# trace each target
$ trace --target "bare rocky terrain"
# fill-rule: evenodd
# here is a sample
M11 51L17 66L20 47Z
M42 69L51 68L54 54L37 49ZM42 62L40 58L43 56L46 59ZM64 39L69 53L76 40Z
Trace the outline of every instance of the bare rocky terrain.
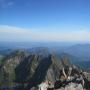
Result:
M2 61L3 61L0 65L0 88L2 89L13 90L90 90L90 75L89 71L86 71L79 67L75 65L70 62L69 58L63 55L59 59L55 54L51 53L50 53L47 55L46 56L40 53L31 53L25 50L17 50L4 57Z

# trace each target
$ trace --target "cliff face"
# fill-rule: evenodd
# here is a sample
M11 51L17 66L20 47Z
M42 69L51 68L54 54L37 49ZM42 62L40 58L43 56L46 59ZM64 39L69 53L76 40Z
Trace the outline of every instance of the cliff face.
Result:
M20 50L18 51L16 51L12 53L8 56L4 58L4 62L2 64L0 70L0 87L3 88L8 88L17 87L22 90L24 89L25 90L31 90L34 86L35 88L39 85L42 84L42 83L44 80L50 82L54 87L55 82L61 79L63 80L67 79L67 76L69 72L69 67L72 67L73 68L73 66L70 62L68 58L69 57L62 56L62 58L61 59L56 57L55 55L50 53L51 54L49 54L45 57L46 56L41 54L35 53L36 54L32 53L33 54L26 52L28 51ZM76 70L77 72L76 71L76 75L78 71L78 74L80 71L81 70ZM63 72L63 68L66 75L66 78ZM72 72L72 75L75 74L75 73ZM72 86L70 86L65 87L68 88ZM73 71L75 69L71 70ZM62 83L66 84L63 82L62 82ZM65 89L68 90L70 89ZM73 85L74 87L74 84Z

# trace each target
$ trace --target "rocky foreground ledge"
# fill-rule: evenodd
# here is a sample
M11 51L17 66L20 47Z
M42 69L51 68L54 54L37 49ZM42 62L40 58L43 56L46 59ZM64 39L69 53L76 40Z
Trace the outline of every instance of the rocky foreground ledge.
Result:
M77 77L75 78L75 77L69 77L69 79L68 80L65 80L65 81L63 80L62 82L61 80L57 80L53 85L51 82L45 81L40 84L36 87L31 88L30 90L90 90L90 79L88 75L90 75L90 73L86 73L86 72L83 73L85 75L85 77L83 77L81 76L81 77ZM72 78L71 80L70 78ZM82 78L81 77L82 77Z

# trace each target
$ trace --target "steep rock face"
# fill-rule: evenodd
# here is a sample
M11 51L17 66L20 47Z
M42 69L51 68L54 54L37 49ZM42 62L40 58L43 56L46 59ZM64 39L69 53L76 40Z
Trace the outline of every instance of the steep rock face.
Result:
M65 87L66 88L60 89L63 90L84 90L82 85L80 84L70 83L70 84Z
M26 53L24 52L26 51L16 51L14 52L9 55L5 57L0 69L0 87L12 87L16 84L14 84L15 76L15 69L24 59L25 58L29 55Z
M53 83L58 79L59 79L60 72L60 68L62 68L62 66L61 66L59 61L57 60L55 56L51 55L47 56L49 57L43 58L42 58L40 62L38 64L36 68L35 73L34 73L32 78L30 79L28 84L25 89L26 90L28 90L34 86L36 86L40 84L40 82L41 84L44 79L52 82ZM33 66L35 63L34 59L33 61L33 63L34 61Z
M29 82L26 87L25 90L28 90L35 86L38 86L41 82L42 84L43 80L45 80L51 82L52 82L52 84L56 83L54 82L60 79L60 76L61 72L60 72L63 68L65 66L69 66L70 65L71 66L70 62L68 61L70 60L66 61L68 60L63 57L62 60L58 60L60 59L55 56L56 55L50 54L50 55L45 58L46 57L42 58L43 59L39 62L41 63L38 63L37 67L34 74L33 73L33 77L29 80ZM65 63L63 63L64 61L65 59ZM32 64L34 65L35 63ZM32 61L34 62L34 60Z
M18 50L14 52L13 52L9 55L5 57L4 62L1 67L0 70L0 87L13 87L18 85L18 86L20 85L27 88L29 86L30 89L30 83L33 82L31 87L35 85L40 84L44 79L48 80L52 82L54 82L59 79L60 72L60 69L64 68L63 67L62 61L61 61L54 55L50 54L49 53L46 57L42 55L34 53L36 54L31 54L24 50Z

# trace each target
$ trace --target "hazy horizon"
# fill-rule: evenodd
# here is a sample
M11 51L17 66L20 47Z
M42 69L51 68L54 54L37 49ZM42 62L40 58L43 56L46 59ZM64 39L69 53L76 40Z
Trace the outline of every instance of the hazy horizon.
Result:
M90 42L90 1L88 0L0 0L0 37L0 41L17 42L30 42L35 41L35 42L39 41L44 42L81 42Z

